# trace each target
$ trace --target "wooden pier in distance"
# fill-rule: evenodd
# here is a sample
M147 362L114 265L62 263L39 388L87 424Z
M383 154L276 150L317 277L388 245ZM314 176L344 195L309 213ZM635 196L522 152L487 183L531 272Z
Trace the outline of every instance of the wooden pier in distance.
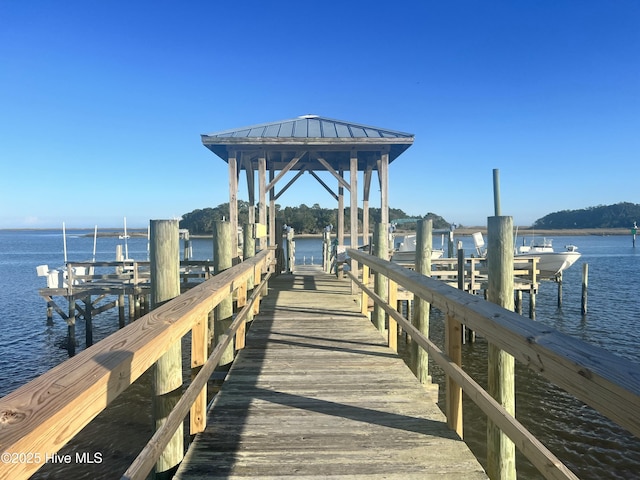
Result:
M350 284L311 266L300 266L295 273L275 277L247 336L246 347L240 351L209 413L206 430L197 435L175 478L183 480L199 478L259 479L297 478L402 479L488 478L465 443L447 425L445 417L424 388L367 317L361 315L357 297L351 294Z
M128 306L128 323L132 322L148 312L148 298L151 290L150 285L149 261L141 261L130 259L115 261L68 262L62 267L55 270L48 270L47 264L39 267L38 275L46 278L47 287L39 289L39 294L47 303L47 323L52 325L55 311L68 325L67 347L70 355L75 354L75 325L78 318L85 320L85 347L93 345L92 321L97 315L114 308L118 308L118 327L123 328L127 322L126 306ZM184 292L196 285L210 278L213 270L211 261L193 260L180 260L180 290ZM66 310L59 303L61 298L67 302Z

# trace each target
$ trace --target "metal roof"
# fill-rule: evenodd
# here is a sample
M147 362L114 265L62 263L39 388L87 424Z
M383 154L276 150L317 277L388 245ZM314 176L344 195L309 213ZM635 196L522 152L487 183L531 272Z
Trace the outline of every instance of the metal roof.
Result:
M228 161L230 151L242 152L243 161L239 168L246 168L246 164L250 163L255 166L261 152L266 152L268 165L276 169L283 168L299 151L306 152L305 157L297 164L296 169L307 168L313 170L321 170L326 169L315 159L322 156L335 170L347 165L352 151L356 151L358 158L358 169L362 170L375 160L376 152L388 152L390 163L413 144L414 138L413 134L321 117L316 115L304 115L292 119L221 131L201 136L203 145L225 161Z
M304 115L299 117L292 119L221 131L205 135L202 137L215 138L333 138L349 138L353 139L364 138L378 139L383 138L414 138L413 134L401 132L327 118L316 115Z

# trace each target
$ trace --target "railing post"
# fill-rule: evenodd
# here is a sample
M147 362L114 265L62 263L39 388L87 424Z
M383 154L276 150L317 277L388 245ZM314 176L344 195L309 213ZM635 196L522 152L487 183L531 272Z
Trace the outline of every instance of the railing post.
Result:
M361 295L361 312L363 316L368 316L368 301L369 297L363 289ZM368 287L370 274L369 273L369 266L362 263L362 283Z
M225 222L218 221L214 223L214 250L213 254L214 272L215 274L232 267L232 251L231 246L232 234L237 235L237 233L232 231L230 222ZM217 305L214 310L214 334L215 344L217 344L220 338L229 327L232 322L233 312L233 299L231 294ZM220 360L220 366L229 364L233 361L234 355L234 345L230 342Z
M397 322L393 317L389 316L388 321L388 346L397 353L398 349L397 344L398 330L398 326ZM388 302L391 307L397 310L397 288L398 286L396 282L388 278Z
M512 311L514 307L513 242L513 217L505 216L488 217L488 250L487 254L488 276L488 300L505 308ZM510 413L515 417L514 357L490 343L488 347L488 393ZM516 480L515 453L515 444L488 418L487 423L487 473L491 479Z
M150 262L151 284L151 299L152 309L157 307L180 294L179 259L179 232L177 220L151 220L150 225ZM160 428L181 396L182 384L182 366L181 343L178 339L156 363L153 372L153 414L156 430ZM183 456L183 429L181 425L174 435L156 464L155 478L171 478Z
M245 319L238 328L236 332L235 339L235 349L240 350L245 347L246 325L246 317ZM247 302L247 286L246 282L239 285L237 292L237 299L236 303L237 307L237 311L241 310L245 306Z
M205 363L207 358L208 330L208 315L203 315L192 328L191 351L191 379L194 379ZM204 431L206 424L207 390L206 385L200 392L190 410L190 434L192 435Z
M388 224L379 223L375 225L375 255L384 260L388 260ZM375 272L375 293L387 302L388 296L388 286L387 279L381 272ZM374 306L372 321L381 333L384 333L385 327L385 311L376 303Z
M463 419L462 396L462 388L452 379L447 376L446 385L446 405L445 410L448 426L459 435L463 439ZM461 323L456 320L453 316L447 315L445 321L445 352L450 359L458 366L462 366L462 345L464 341L464 329ZM457 253L458 289L465 291L465 264L464 251L459 243ZM473 263L470 268L473 270Z
M458 434L463 439L463 420L462 397L462 388L456 383L451 378L447 377L446 388L446 414L448 426ZM462 366L462 326L460 322L456 321L454 317L447 315L445 322L445 350L448 357L458 366Z
M432 220L421 220L417 221L416 244L415 271L426 276L431 276L432 234ZM431 384L431 379L428 370L428 353L415 342L411 342L411 349L412 357L417 378L423 384ZM427 339L429 335L429 323L430 307L429 303L415 295L414 302L413 324Z
M253 285L254 290L261 282L261 269L258 265L254 268L253 279ZM256 300L254 303L252 315L257 315L260 311L260 303L262 295L262 291L260 291Z

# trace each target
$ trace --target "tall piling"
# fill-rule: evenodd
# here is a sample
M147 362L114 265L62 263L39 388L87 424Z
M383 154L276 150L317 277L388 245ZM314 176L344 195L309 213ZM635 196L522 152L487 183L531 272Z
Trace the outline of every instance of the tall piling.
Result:
M323 233L323 271L330 274L331 266L331 232L329 227L326 227Z
M151 220L150 225L150 264L151 286L151 309L156 308L180 294L180 277L179 273L180 261L178 220ZM156 431L163 425L172 409L179 400L182 393L182 366L181 343L178 339L156 363L153 370L153 415ZM167 479L172 477L183 457L183 428L181 424L155 465L155 479Z
M417 225L416 240L415 271L426 276L431 276L432 233L432 220L418 220ZM426 384L431 383L431 378L428 372L428 355L426 351L415 342L411 342L411 349L412 357L417 378L421 383ZM429 326L430 304L424 300L416 296L414 300L413 324L424 336L428 338L429 332Z
M514 264L513 257L514 253L513 238L513 218L508 216L495 216L488 218L488 250L487 254L488 276L488 300L509 310L514 310ZM514 357L492 344L488 345L488 391L511 415L515 416L515 390ZM516 480L515 451L515 445L492 421L487 420L487 472L490 478L495 479L510 480Z
M227 269L232 267L232 251L231 246L232 234L231 223L218 221L214 223L214 250L213 255L214 273L217 274ZM214 312L215 324L213 330L216 344L231 324L233 319L233 297L230 295L219 303L215 308ZM219 363L220 366L228 365L233 361L234 355L234 347L233 342L230 342L223 354Z

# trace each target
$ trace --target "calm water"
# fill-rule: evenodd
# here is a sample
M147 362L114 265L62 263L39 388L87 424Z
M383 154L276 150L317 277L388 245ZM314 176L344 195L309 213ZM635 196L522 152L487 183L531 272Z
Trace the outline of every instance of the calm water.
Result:
M550 326L640 364L640 304L640 246L632 249L630 236L555 237L556 249L570 243L578 245L583 257L565 275L563 307L558 309L556 301L556 284L543 283L537 300L537 321ZM0 322L0 395L4 395L66 359L68 352L63 348L67 331L65 322L54 316L54 326L46 326L46 304L37 291L46 285L45 278L36 276L36 266L47 263L52 269L63 264L63 244L61 231L0 231L0 303L3 312ZM531 372L517 367L517 417L582 479L622 478L640 478L640 441ZM148 379L143 376L135 385L121 396L67 447L64 452L101 452L103 460L99 465L44 466L34 478L112 478L122 473L151 435ZM480 458L484 456L485 423L482 414L465 398L465 439ZM486 383L486 343L481 338L476 344L464 346L464 365L481 384ZM93 255L93 238L85 233L67 231L68 261L90 260ZM297 239L296 251L297 263L321 263L321 241L314 239ZM100 340L118 328L117 312L109 311L94 318L94 341ZM114 260L117 245L124 242L116 238L97 238L96 260ZM580 312L582 265L589 263L588 314L583 317ZM130 258L147 259L147 241L143 238L130 238L127 243ZM211 259L212 245L211 239L194 239L193 258ZM518 459L519 479L541 478L524 459ZM442 342L442 318L434 311L431 329L435 342ZM79 352L84 349L84 322L79 321L76 328ZM472 246L469 238L463 236L464 249L471 254ZM435 369L434 379L442 383L442 375Z

